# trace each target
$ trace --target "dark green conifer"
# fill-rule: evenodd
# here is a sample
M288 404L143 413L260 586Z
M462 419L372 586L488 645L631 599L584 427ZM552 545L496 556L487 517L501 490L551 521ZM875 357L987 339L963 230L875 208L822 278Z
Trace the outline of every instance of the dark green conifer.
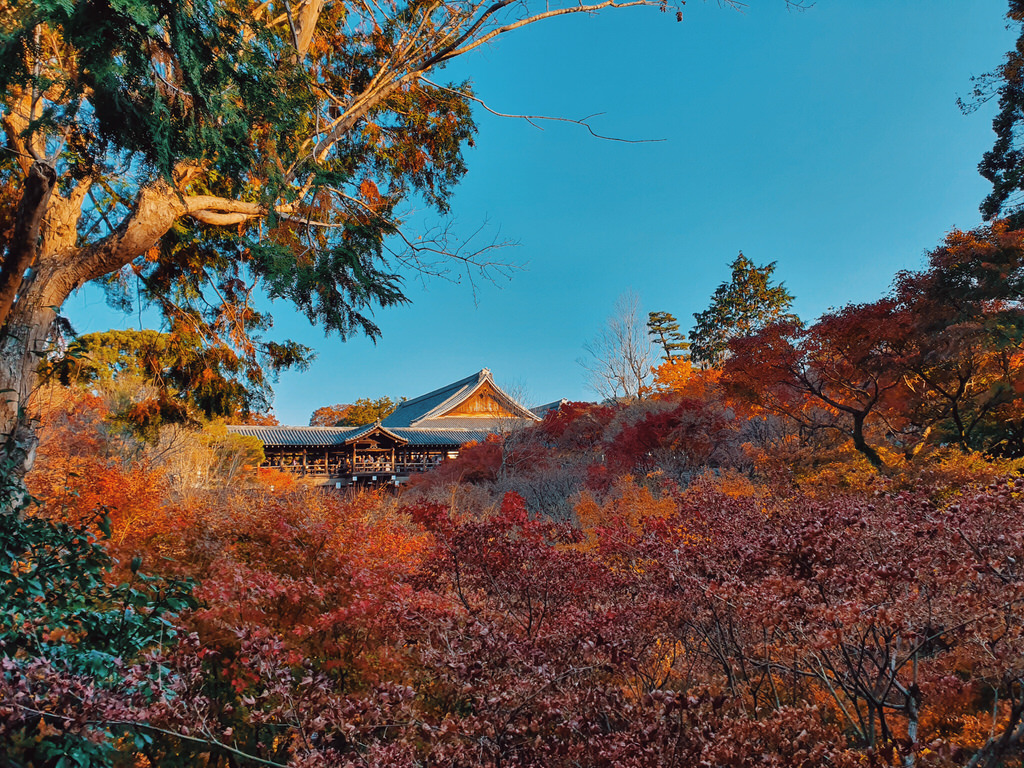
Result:
M702 312L694 314L695 324L689 333L691 361L706 367L718 365L726 357L730 339L750 335L774 320L785 316L794 298L782 284L773 285L771 281L776 262L758 267L741 253L730 266L732 275L730 282L723 282L712 295L710 306Z

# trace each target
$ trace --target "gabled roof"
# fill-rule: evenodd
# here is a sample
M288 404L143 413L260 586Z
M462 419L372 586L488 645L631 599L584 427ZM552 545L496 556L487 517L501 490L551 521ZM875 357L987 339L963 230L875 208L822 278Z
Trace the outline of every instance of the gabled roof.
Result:
M351 435L347 436L344 442L347 445L375 434L382 434L388 437L397 443L402 444L409 443L408 439L382 426L380 420L372 424L357 428Z
M402 402L394 412L382 421L383 425L390 428L412 427L444 429L448 426L455 426L454 419L459 418L459 426L464 428L469 425L461 420L467 417L445 417L481 389L487 387L501 406L509 412L510 418L537 421L537 417L528 409L517 402L495 384L490 371L486 368L477 373L413 399ZM473 426L480 427L480 420L475 420Z

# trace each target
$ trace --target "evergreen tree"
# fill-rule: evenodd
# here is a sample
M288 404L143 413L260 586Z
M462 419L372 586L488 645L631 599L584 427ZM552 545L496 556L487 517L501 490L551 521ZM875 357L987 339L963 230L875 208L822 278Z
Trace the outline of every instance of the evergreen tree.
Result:
M273 345L275 353L264 360L264 366L250 367L229 347L207 347L198 336L179 333L164 333L152 330L113 330L83 335L70 343L63 354L48 361L41 371L44 378L58 381L64 385L76 384L91 387L122 378L134 379L157 390L165 421L187 421L194 417L246 417L269 409L271 400L270 379L281 367L305 368L311 355L309 350L299 345Z
M674 364L677 358L684 358L689 347L686 337L679 331L679 324L675 316L667 312L650 312L647 324L649 334L652 338L665 352L664 358L666 362Z
M1007 20L1020 28L1020 35L1013 50L1007 53L1005 63L994 72L976 79L973 103L961 103L961 108L969 112L997 94L1000 109L992 124L997 138L992 149L985 153L979 167L980 174L992 184L992 189L980 206L981 213L987 221L1003 215L1018 213L1021 208L1021 194L1024 189L1024 152L1021 148L1021 122L1024 117L1024 0L1010 0Z
M706 367L719 365L726 357L730 339L752 335L772 321L785 317L794 297L781 284L773 285L771 281L776 262L758 267L741 253L731 264L731 280L720 285L712 295L710 306L701 313L694 313L695 324L689 333L691 360Z

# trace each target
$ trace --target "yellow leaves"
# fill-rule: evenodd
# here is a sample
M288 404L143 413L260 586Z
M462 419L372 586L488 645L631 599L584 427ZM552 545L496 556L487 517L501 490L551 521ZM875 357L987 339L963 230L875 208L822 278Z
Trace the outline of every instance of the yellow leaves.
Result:
M626 475L620 480L604 503L600 503L587 491L583 491L575 508L580 527L586 539L577 547L584 551L594 551L600 548L601 539L610 533L617 537L632 538L637 536L643 531L646 520L667 518L676 510L672 498L655 498L649 489L635 484L631 475Z
M722 494L734 499L759 497L763 495L764 490L751 481L747 475L734 469L725 469L717 474L707 473L705 477L711 486Z
M363 129L364 135L368 144L378 146L382 144L381 139L382 134L380 126L370 122L367 122Z

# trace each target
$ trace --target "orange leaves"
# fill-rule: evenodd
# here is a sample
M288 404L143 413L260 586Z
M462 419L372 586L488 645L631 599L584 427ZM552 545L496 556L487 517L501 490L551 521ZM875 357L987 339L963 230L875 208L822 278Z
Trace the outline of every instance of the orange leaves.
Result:
M653 386L655 392L685 393L694 371L689 359L680 359L673 362L666 362L654 368L655 376Z
M359 194L368 207L374 211L378 208L381 200L381 196L375 183L369 178L364 178L359 186Z
M552 766L578 763L643 767L683 764L838 766L906 762L908 755L956 755L961 765L994 734L1019 726L1008 700L1023 651L1019 557L1024 540L1024 480L1001 480L966 493L922 473L906 490L880 477L845 495L822 479L820 495L773 496L742 473L721 466L677 484L665 482L660 467L639 484L621 468L666 447L665 459L721 441L710 404L684 399L618 408L576 405L549 419L535 432L551 453L545 461L586 454L607 474L608 488L573 493L577 525L558 523L531 508L529 481L520 493L493 491L491 508L422 503L408 508L386 492L343 495L298 488L213 488L170 499L163 487L147 498L147 475L114 460L100 403L83 397L52 401L41 483L59 476L60 460L79 462L96 488L83 483L65 504L94 504L88 493L142 500L143 519L133 522L120 511L121 549L199 579L202 608L184 617L179 639L159 660L173 695L136 704L151 725L173 732L221 733L267 762L309 757L305 764L341 763ZM470 447L461 470L507 458L494 440ZM47 633L47 641L71 646L80 641L75 629ZM916 744L910 735L910 695L920 711ZM257 735L273 722L276 745Z
M721 374L721 368L695 368L688 359L684 360L680 359L673 363L665 363L655 368L654 395L668 395L708 402L721 398L723 394L719 385Z
M675 502L669 497L656 498L648 488L636 485L631 476L625 475L619 481L603 503L599 503L589 492L583 491L575 507L579 526L584 536L584 542L578 546L585 551L597 551L604 544L615 542L616 546L629 541L634 541L643 533L648 520L668 518L675 510Z
M999 255L1000 251L1019 251L1024 249L1024 230L1012 230L1007 220L996 220L990 225L967 231L954 229L946 236L944 244L930 255L931 264L936 267L947 268L976 263L991 266L1003 260Z
M337 426L345 419L352 408L351 404L334 404L336 405L323 406L314 410L310 418L309 426L317 426L332 427Z
M297 481L295 473L272 467L257 467L257 479L259 483L273 491L282 490L288 490L296 487Z
M144 460L124 464L111 454L103 436L107 410L100 398L80 391L52 388L44 391L38 401L44 437L40 447L35 470L28 477L29 489L43 502L42 512L48 516L77 523L91 519L98 514L109 513L113 540L118 544L146 522L154 511L160 507L164 477Z

